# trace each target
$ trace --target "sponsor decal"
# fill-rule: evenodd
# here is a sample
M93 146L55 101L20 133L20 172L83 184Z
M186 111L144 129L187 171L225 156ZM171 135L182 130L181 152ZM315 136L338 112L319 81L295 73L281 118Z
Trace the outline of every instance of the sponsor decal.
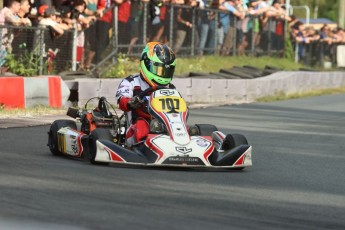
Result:
M245 156L245 162L246 160L251 161L252 159L251 158L251 154L248 154L248 152Z
M186 135L185 133L174 133L174 135L178 137L182 137Z
M192 148L189 148L189 149L186 147L175 147L176 151L182 153L182 154L186 154L192 152Z
M210 144L204 140L202 140L198 139L197 141L196 139L196 144L201 147L206 147Z
M199 160L198 158L184 157L170 157L169 159L170 161L183 162L198 162Z
M74 154L77 154L78 152L78 144L76 139L72 139L71 144L71 148Z
M161 94L165 96L170 96L174 94L174 91L172 91L167 89L165 90L163 89L159 91L160 93Z
M122 95L123 94L129 94L130 90L129 88L124 88L126 89L119 89L116 94L116 97L118 97Z

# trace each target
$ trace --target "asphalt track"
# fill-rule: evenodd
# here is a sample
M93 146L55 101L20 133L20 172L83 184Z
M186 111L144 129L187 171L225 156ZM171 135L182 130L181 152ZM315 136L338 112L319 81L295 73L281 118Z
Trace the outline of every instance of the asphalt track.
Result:
M268 103L259 103L192 110L190 116L189 123L213 123L226 133L243 133L254 147L253 158L253 167L240 171L215 171L158 169L93 166L89 162L51 155L46 145L48 126L0 129L0 229L204 229L345 229L345 181L344 177L345 155L345 94Z

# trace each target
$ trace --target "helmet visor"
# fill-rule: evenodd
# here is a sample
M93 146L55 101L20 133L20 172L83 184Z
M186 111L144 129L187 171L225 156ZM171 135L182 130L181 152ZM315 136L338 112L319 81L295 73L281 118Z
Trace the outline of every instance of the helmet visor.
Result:
M146 64L146 68L152 73L160 77L165 78L172 78L174 74L174 72L175 66L171 65L166 65L162 63L154 62L149 62L147 66Z

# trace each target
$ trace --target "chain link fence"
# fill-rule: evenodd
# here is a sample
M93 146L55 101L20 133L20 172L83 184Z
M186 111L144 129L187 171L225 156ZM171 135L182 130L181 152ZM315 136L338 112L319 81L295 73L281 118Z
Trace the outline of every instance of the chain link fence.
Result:
M242 20L226 12L210 8L202 9L179 5L162 5L157 13L155 4L137 1L127 21L120 15L118 7L114 5L107 10L113 11L113 22L109 27L108 39L102 44L105 48L98 59L93 61L92 70L102 71L107 65L116 64L116 59L120 54L129 57L138 57L147 42L152 41L160 41L170 45L178 56L217 55L248 55L257 56L274 54L279 57L283 57L285 49L286 20L270 19L263 27L258 17L248 16ZM65 32L61 37L54 36L52 30L48 28L0 26L0 35L2 50L8 50L14 55L14 59L24 61L31 67L36 65L37 74L46 74L59 73L65 71L74 71L84 68L83 62L89 58L92 47L87 30L78 32L76 28ZM296 57L305 63L311 65L322 62L326 56L331 58L334 63L337 49L318 43L306 45L295 43ZM94 40L99 43L98 38L100 34L96 32ZM98 20L90 26L98 27ZM80 44L77 40L81 38L85 40ZM187 27L187 21L191 25Z

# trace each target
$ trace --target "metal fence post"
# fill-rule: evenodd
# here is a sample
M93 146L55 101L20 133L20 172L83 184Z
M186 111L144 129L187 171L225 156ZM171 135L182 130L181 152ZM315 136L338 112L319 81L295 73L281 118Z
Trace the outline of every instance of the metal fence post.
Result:
M267 48L267 52L270 57L271 52L271 48L272 36L271 25L272 27L272 20L270 17L268 20L268 34L267 43L268 41Z
M118 34L119 36L118 29L118 7L116 4L115 7L113 9L113 25L112 38L113 52L116 52L118 46ZM118 53L115 53L115 54L112 59L112 63L115 64L116 64L116 54Z
M232 16L234 17L230 18L230 20L233 19L234 21L234 25L233 23L234 27L233 25L234 28L233 31L234 29L233 44L233 56L236 56L237 50L237 18L236 16ZM230 22L230 26L231 28L231 20ZM229 29L228 33L230 32L230 27Z
M249 20L252 22L251 38L251 55L253 55L254 57L255 47L255 31L256 17L251 16Z
M148 29L147 25L148 15L148 9L149 5L146 1L144 4L143 19L144 20L143 23L143 43L146 44L147 36L147 27Z
M78 35L77 24L76 21L73 26L73 34L72 51L72 71L76 71L77 69L77 60L76 62L77 54L76 55L77 47L77 39Z
M45 50L44 35L44 31L46 31L42 28L38 29L40 30L40 36L39 45L40 51L39 60L40 58L39 74L42 75L43 73L43 65L44 67L43 57L46 56Z
M170 8L170 20L169 24L170 22L169 31L169 41L171 45L169 45L173 48L174 43L173 39L174 39L173 33L174 29L173 27L174 23L173 24L174 20L174 7L171 3Z
M299 61L299 45L297 41L296 40L295 47L295 63L298 63Z
M215 34L214 44L213 51L214 49L214 54L218 54L218 55L220 54L220 50L218 50L218 29L219 13L217 12L215 12L215 19L214 17L215 28L214 32Z
M197 31L195 27L197 26L195 22L196 22L195 17L196 19L196 9L194 6L192 9L192 23L193 27L192 28L191 47L191 56L194 56L195 52L195 32Z
M1 48L0 46L1 50L3 47L2 48L3 44L2 46L2 40L3 34L2 36L3 31L3 27L0 25L0 44Z

